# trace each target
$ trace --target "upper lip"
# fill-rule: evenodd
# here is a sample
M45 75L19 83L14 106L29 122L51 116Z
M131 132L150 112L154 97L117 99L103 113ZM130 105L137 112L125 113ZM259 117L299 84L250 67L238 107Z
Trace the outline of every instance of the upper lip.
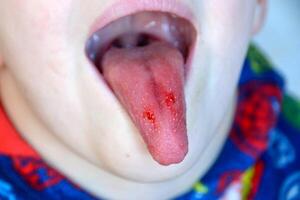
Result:
M92 35L96 31L100 29L111 22L125 16L136 13L142 11L158 11L172 13L186 19L191 22L191 24L195 25L195 19L193 13L189 7L182 2L175 0L120 0L115 2L99 16L91 26L89 35Z

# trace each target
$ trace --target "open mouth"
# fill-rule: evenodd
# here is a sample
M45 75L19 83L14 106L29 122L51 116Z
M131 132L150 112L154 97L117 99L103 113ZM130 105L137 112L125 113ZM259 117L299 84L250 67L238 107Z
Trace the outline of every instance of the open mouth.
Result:
M104 79L120 102L127 111L133 122L139 130L148 149L154 160L163 165L168 165L181 162L184 158L188 151L188 142L186 126L186 122L184 90L185 77L188 72L188 63L191 58L191 52L196 39L196 31L192 24L187 20L171 13L152 11L143 11L117 19L99 30L95 31L88 40L86 46L86 53L88 58L95 66L102 75Z

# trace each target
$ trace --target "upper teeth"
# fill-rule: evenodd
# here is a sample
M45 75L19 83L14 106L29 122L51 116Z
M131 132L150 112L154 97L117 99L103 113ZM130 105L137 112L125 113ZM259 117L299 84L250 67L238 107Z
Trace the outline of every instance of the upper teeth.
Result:
M156 22L154 21L152 21L148 23L145 27L147 29L154 27L156 24Z
M97 53L104 51L111 42L118 38L122 37L121 40L122 46L127 47L131 47L137 44L137 35L144 34L151 35L159 39L164 40L172 44L179 49L184 50L187 41L185 41L186 37L189 38L191 33L188 28L178 28L187 25L183 21L184 19L177 18L175 15L168 14L155 12L145 12L127 16L122 18L111 23L100 30L94 33L87 43L87 52L88 56L91 60L95 61Z

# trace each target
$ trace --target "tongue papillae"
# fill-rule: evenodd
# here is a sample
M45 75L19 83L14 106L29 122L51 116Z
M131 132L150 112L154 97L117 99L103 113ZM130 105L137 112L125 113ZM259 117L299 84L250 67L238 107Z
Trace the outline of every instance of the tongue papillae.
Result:
M121 103L129 114L132 120L138 129L152 156L157 162L163 165L168 165L181 162L184 158L188 150L188 143L186 127L185 105L184 94L184 60L182 55L179 50L163 42L155 42L144 47L121 48L111 47L105 54L101 63L104 77L107 82Z

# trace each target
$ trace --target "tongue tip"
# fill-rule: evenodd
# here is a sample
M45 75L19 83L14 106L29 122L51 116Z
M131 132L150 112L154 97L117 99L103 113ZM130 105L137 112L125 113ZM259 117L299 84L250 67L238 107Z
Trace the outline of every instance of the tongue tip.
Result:
M156 153L155 152L151 153L153 157L153 159L161 165L168 166L173 164L177 164L181 163L184 159L188 152L188 148L187 145L183 145L185 146L180 148L175 151L173 151L168 153L164 152Z

